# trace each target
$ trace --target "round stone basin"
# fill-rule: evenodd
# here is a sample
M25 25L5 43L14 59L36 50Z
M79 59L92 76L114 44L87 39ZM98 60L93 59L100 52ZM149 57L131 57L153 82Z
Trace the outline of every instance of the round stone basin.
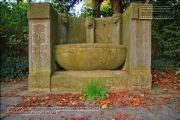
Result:
M55 49L55 58L58 64L63 68L67 70L111 70L115 69L119 67L125 62L126 54L127 51L125 46L123 45L109 44L89 43L85 43L87 44L70 44L56 45L54 49Z

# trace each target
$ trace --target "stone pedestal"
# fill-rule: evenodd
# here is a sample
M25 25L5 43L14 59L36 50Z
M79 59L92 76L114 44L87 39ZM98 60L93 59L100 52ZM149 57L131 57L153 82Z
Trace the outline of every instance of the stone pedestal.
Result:
M49 3L43 3L39 4L33 3L28 5L28 10L29 30L29 73L28 80L29 90L32 91L50 91L50 84L51 74L55 69L55 60L53 56L53 47L56 43L57 39L57 14L54 10L50 5Z
M72 92L81 92L82 88L92 79L96 81L100 81L103 85L107 91L133 90L147 89L151 89L151 83L152 81L150 65L151 65L151 19L143 19L142 14L139 13L140 6L150 6L145 4L131 3L127 10L122 14L117 14L112 17L104 18L88 18L90 19L68 17L65 15L58 15L56 11L52 7L49 3L30 3L28 6L29 34L29 71L28 82L30 91L49 91ZM124 45L127 49L127 54L125 63L124 67L126 70L125 72L117 69L115 70L98 70L86 71L87 69L83 71L69 71L63 70L57 71L56 69L54 47L59 44L79 44L82 43L87 43L120 44ZM98 60L101 53L96 55ZM111 54L107 54L106 57L108 58ZM76 54L75 49L71 50ZM74 57L70 59L72 59L75 63ZM82 57L77 60L81 61ZM148 16L151 14L147 12ZM147 15L144 12L143 15ZM62 59L65 61L68 59Z

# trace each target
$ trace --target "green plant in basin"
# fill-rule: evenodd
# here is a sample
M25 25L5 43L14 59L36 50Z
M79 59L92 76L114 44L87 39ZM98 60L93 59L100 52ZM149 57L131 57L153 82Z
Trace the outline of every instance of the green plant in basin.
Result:
M87 99L87 100L91 100L98 99L102 100L106 98L106 90L102 89L103 88L99 85L101 84L99 84L93 80L92 80L84 87L82 92L83 94Z

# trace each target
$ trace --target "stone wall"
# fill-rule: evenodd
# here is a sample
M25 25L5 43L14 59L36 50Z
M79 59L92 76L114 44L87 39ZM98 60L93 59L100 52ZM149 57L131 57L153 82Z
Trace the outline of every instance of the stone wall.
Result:
M119 44L123 43L121 41L121 32L122 24L121 26L122 21L122 17L121 14L114 14L113 17L99 18L95 18L95 43L100 43L115 44Z
M59 30L58 28L58 44L71 44L82 43L86 43L86 35L85 20L87 19L83 18L79 18L71 17L66 14L63 14L61 12L58 16L58 24L59 22L58 26Z
M122 37L121 32L122 24L121 26L122 20L122 15L120 14L116 14L112 17L104 18L95 18L91 17L83 18L77 18L68 16L64 14L59 14L59 28L58 32L59 36L58 44L66 44L87 43L99 43L116 44L120 44L122 43L121 38Z
M82 43L86 43L86 35L85 22L85 18L80 18L70 17L68 18L67 33L68 33L67 36L67 44Z

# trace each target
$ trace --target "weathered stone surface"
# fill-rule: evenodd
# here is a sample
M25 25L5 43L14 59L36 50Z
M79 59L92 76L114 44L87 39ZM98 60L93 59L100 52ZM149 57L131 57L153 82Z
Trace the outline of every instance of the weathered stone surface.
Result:
M121 38L121 29L120 31L121 24L120 26L121 22L121 15L115 14L114 17L99 18L95 18L95 43L100 43L115 44L120 44Z
M86 25L85 23L86 31L86 43L95 43L95 39L94 41L95 35L94 36L95 30L94 28L95 26L94 18L91 16L90 16L86 18Z
M139 90L143 89L150 90L151 88L151 76L132 76L128 73L123 71L115 70L117 71L103 70L97 70L95 71L62 71L56 72L52 75L51 82L51 91L68 92L74 92L74 91L78 92L82 92L82 88L89 83L89 81L93 80L101 83L102 86L108 91L112 91L131 90Z
M111 17L113 18L114 26L114 33L112 37L112 39L113 43L120 44L122 44L122 29L121 31L122 27L122 14L115 14Z
M146 13L148 17L150 15L153 13L149 12L145 12L142 10L140 10L140 7L149 7L150 6L151 8L152 4L147 4L141 3L131 2L131 3L123 14L129 14L129 17L132 19L142 19L141 15L142 17L142 15L145 16L146 16ZM148 19L151 20L151 18Z
M30 75L31 73L42 72L50 72L50 53L49 40L48 42L50 35L49 37L48 31L50 32L49 28L50 26L50 21L48 20L33 20L29 21L29 35L30 37L29 42L30 60L29 58L30 67L29 65Z
M29 88L30 91L50 91L50 79L51 74L55 69L55 59L53 53L53 45L58 43L57 42L57 38L58 39L57 35L58 28L58 24L57 22L58 18L57 14L49 3L44 3L40 4L34 3L30 3L28 9L29 29L29 74L28 78ZM36 12L41 12L39 13Z
M45 73L47 74L38 73L40 74L30 75L28 77L28 83L29 91L50 91L51 86L50 85L50 73Z
M50 20L39 20L35 19L37 20L30 20L29 23L29 38L30 36L29 43L29 77L28 75L29 89L30 91L39 90L44 91L42 90L48 91L46 90L50 91L50 82L51 64L51 60L50 41L50 34L47 33L50 33ZM44 74L42 73L49 73L49 76L44 77ZM48 81L49 78L49 83Z
M72 17L68 17L67 32L67 44L71 44L82 43L86 43L86 32L85 23L86 19L84 18L78 18Z
M57 61L60 66L68 70L111 70L115 69L119 67L125 62L126 54L126 47L122 45L110 44L67 44L65 45L59 45L55 46L55 56Z
M64 13L60 13L58 16L58 44L66 44L67 42L67 29L68 19L68 15Z
M138 7L143 5L145 4L132 3L125 12L124 11L123 18L122 33L123 45L127 46L128 51L127 53L126 66L126 70L131 74L137 73L138 76L138 72L135 71L142 71L140 72L146 71L144 75L146 75L147 71L150 75L151 73L150 69L151 61L151 20L142 20L138 19ZM141 75L143 75L142 73Z
M53 12L50 12L52 8L49 3L29 3L28 6L28 13L27 11L28 14L27 15L28 19L33 18L50 18L51 14L49 14Z

